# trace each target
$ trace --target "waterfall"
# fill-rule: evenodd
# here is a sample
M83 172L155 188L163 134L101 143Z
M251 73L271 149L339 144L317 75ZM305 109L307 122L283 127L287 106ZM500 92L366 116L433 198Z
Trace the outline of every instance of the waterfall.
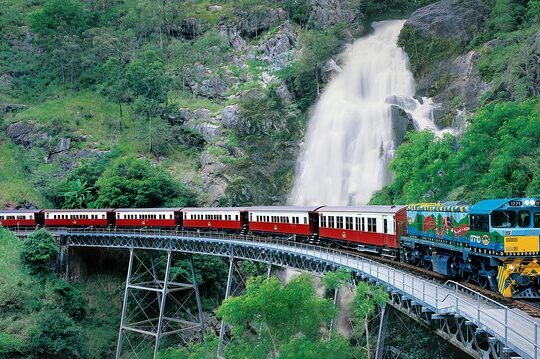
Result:
M367 203L375 192L388 183L389 177L387 167L395 152L391 109L393 105L402 108L412 119L417 129L428 129L440 133L433 121L433 104L430 98L424 98L421 102L414 98L415 92L414 78L408 67L408 59L405 52L397 46L397 38L405 21L392 20L373 23L374 33L357 40L346 49L343 69L327 86L314 107L309 123L303 148L297 167L295 181L289 202L296 205L355 205Z

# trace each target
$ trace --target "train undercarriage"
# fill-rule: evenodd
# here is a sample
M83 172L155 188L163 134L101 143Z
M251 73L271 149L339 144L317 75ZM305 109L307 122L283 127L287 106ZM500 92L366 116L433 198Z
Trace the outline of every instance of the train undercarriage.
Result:
M487 288L500 293L505 297L519 299L540 299L540 265L535 257L509 257L495 256L477 252L465 247L458 247L458 249L451 245L415 238L403 237L401 242L400 261L423 267L451 278L455 278L478 285L483 288Z

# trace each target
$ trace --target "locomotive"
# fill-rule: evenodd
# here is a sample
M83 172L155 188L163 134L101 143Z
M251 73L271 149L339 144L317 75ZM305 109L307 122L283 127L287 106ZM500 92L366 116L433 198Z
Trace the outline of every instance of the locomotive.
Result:
M233 207L196 208L192 207L172 208L62 209L27 210L0 210L0 225L8 228L33 227L66 228L74 227L163 228L189 230L208 230L233 233L279 236L292 240L304 240L327 246L346 247L361 251L373 253L425 268L449 277L462 279L496 291L509 298L540 298L540 267L538 260L540 245L540 200L525 198L483 200L470 207L453 203L426 203L401 206L372 205L349 207L313 206Z

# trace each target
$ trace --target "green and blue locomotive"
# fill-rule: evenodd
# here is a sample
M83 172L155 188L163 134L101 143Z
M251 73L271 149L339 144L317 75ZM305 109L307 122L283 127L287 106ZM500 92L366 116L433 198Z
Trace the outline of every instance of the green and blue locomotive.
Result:
M498 291L506 297L519 298L540 298L540 266L537 259L540 247L540 200L534 199L518 198L514 199L498 199L481 201L471 206L432 204L409 205L407 212L407 235L401 238L401 257L403 261L423 266L445 275L458 277Z

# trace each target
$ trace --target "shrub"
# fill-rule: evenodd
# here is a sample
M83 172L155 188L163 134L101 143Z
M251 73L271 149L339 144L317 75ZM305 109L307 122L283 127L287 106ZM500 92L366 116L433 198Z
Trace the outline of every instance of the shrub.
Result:
M49 272L51 263L55 261L59 251L57 243L51 234L45 230L39 230L30 235L23 243L21 255L22 260L33 274L43 274Z

